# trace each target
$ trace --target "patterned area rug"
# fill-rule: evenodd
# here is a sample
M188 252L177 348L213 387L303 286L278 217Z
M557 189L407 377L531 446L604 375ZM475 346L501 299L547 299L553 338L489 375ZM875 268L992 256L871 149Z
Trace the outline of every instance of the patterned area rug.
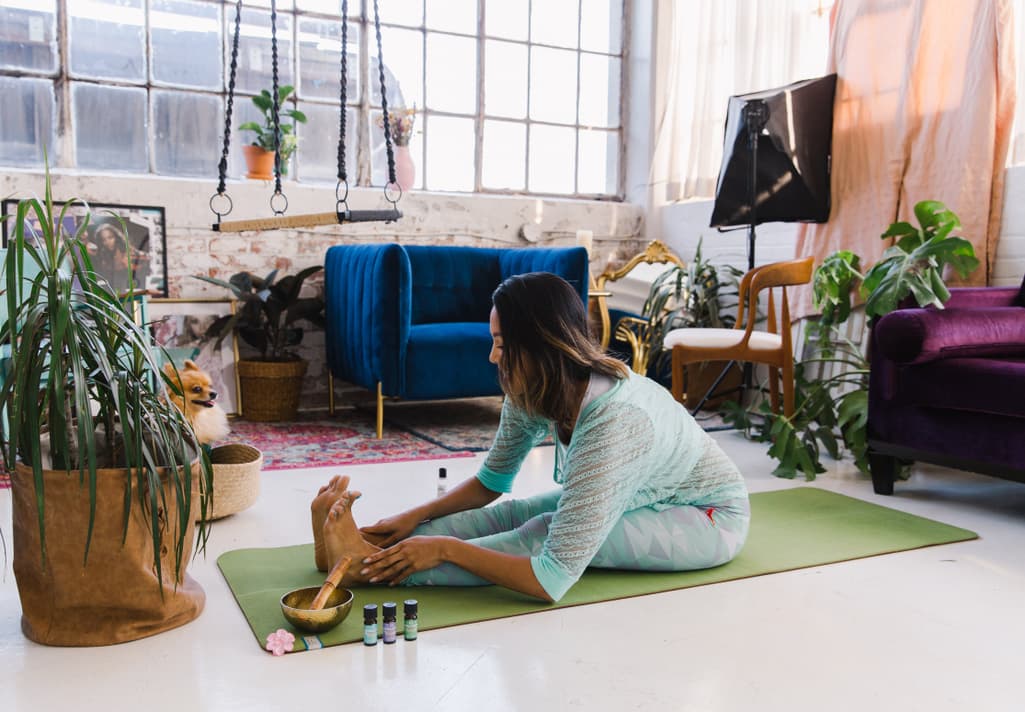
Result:
M384 417L386 424L403 430L452 452L468 451L473 452L487 451L492 445L502 410L502 396L443 401L416 401L385 403ZM547 439L542 445L552 445L551 439ZM360 406L361 411L372 406Z

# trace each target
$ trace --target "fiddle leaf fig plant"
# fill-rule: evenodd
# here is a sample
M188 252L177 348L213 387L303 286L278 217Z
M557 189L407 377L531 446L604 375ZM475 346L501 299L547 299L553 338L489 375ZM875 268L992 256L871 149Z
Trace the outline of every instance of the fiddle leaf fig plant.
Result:
M278 87L279 118L278 123L278 150L280 154L282 175L287 173L287 162L297 147L298 138L294 131L294 125L284 121L288 118L297 123L307 123L306 114L298 109L286 108L286 102L295 89L291 84ZM275 149L275 135L273 115L273 100L271 92L265 89L260 94L252 97L252 103L263 113L263 124L254 121L241 124L238 130L251 131L255 134L252 144L272 153Z
M880 239L896 241L866 273L861 274L860 258L851 251L837 251L826 258L814 274L812 279L814 306L822 315L811 321L805 335L817 354L795 364L795 412L789 419L772 412L763 402L754 414L734 403L724 410L724 419L757 441L772 442L769 454L780 462L773 474L790 479L801 473L810 481L823 470L820 458L822 449L837 460L847 449L859 470L868 474L867 435L869 364L860 347L840 331L853 312L852 292L856 289L865 302L866 325L894 310L910 296L919 307L931 306L941 310L950 295L942 274L948 266L964 278L980 263L970 242L952 234L961 227L960 219L940 201L922 201L914 206L918 227L904 221L891 224ZM828 370L831 375L814 378L812 372Z

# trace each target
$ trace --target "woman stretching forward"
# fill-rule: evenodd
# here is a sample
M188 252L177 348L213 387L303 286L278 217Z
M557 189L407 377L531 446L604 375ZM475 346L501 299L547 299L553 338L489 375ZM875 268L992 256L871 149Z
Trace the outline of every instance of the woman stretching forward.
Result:
M570 284L550 273L530 273L509 277L494 291L490 323L493 344L489 360L497 365L505 400L495 440L476 477L462 483L443 496L359 530L351 516L351 504L359 494L348 490L348 477L336 477L320 491L311 506L318 567L325 571L344 554L355 560L344 582L463 586L496 584L549 601L558 601L589 566L644 571L680 571L718 566L734 558L746 540L750 516L747 490L738 469L663 386L628 370L623 363L603 353L589 337L586 310ZM556 442L554 480L562 487L550 493L486 507L509 490L525 456L553 430Z

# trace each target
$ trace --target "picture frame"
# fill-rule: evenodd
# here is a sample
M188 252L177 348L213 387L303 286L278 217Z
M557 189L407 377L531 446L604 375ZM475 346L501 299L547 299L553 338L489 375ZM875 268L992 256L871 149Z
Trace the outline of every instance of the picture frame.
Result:
M169 296L168 285L165 211L163 207L150 206L76 202L67 207L64 228L74 234L79 230L87 212L91 215L85 236L95 271L106 278L117 293L129 291L130 277L135 291L147 291L165 298ZM10 217L2 222L2 247L6 248L14 227L10 224L17 212L18 199L4 199L0 205L0 213ZM34 211L30 211L26 219L29 229L36 219ZM131 250L126 249L126 242L131 245Z
M234 333L217 347L217 339L206 335L207 329L217 318L234 314L237 308L237 300L221 298L173 299L151 298L146 301L142 321L150 325L155 342L165 350L179 369L188 358L211 376L213 390L218 393L217 402L228 415L235 415L241 412L240 387L237 368L238 352L237 338Z

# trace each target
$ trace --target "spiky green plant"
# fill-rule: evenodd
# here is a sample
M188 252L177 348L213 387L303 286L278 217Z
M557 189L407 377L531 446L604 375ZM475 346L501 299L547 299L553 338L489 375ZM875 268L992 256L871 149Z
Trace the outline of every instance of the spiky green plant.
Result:
M13 346L0 395L4 417L3 459L9 470L19 461L33 470L42 556L46 563L44 468L77 475L90 508L82 561L87 561L96 515L99 468L130 468L123 499L125 534L133 507L141 507L151 532L158 585L161 578L161 528L157 513L166 507L164 477L177 503L178 521L171 523L171 544L175 554L175 579L181 573L188 527L197 514L193 486L198 451L191 428L178 410L163 397L166 384L175 387L160 368L161 353L106 279L93 270L85 240L89 219L87 205L79 200L54 205L48 167L44 200L21 200L12 219L3 283L9 319L0 326L0 343ZM210 509L212 472L207 455L201 454L199 512L204 521ZM88 213L72 234L64 220L73 204L85 205ZM208 532L201 520L197 533L197 549L204 548Z

